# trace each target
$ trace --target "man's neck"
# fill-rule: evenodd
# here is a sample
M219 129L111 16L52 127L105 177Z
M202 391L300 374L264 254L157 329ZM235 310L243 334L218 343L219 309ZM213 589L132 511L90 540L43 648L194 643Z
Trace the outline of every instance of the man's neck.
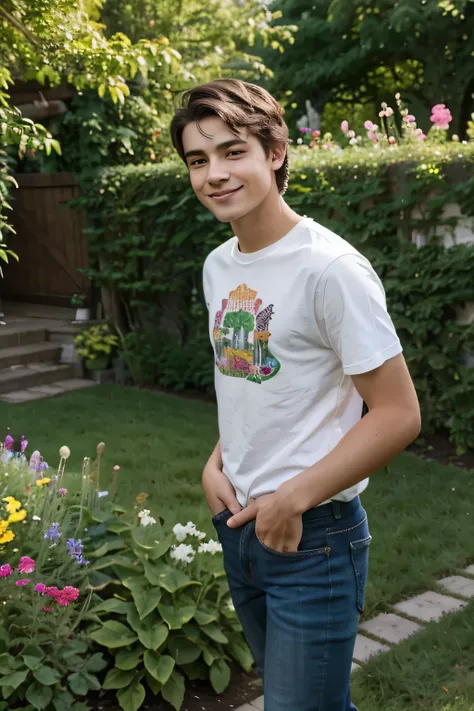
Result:
M260 250L278 241L283 237L297 224L301 221L302 217L292 210L279 195L278 201L272 200L265 201L255 210L236 221L231 223L232 228L239 241L239 248L242 253L252 253Z

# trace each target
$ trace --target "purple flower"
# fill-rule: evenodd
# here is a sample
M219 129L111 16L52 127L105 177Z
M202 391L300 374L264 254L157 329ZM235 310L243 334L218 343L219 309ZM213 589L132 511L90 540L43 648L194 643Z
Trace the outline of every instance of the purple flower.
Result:
M63 488L59 488L58 491L59 494L63 496L67 495L68 491L67 489Z
M60 538L61 534L59 531L59 523L53 523L46 533L44 534L44 538L47 539L54 541L56 545L57 540Z
M14 442L14 438L10 435L7 435L5 439L5 441L4 446L7 451L11 451L13 447Z
M73 538L69 538L67 542L67 547L68 553L71 557L75 559L77 563L83 565L87 565L90 561L85 560L83 556L83 545L81 539L78 539L76 542Z

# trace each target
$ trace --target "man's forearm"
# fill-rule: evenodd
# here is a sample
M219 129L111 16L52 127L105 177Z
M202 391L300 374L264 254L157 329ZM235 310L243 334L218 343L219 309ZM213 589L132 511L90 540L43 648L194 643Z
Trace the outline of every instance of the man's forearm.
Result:
M400 411L388 407L373 409L352 428L329 454L305 471L283 484L278 491L289 500L291 508L299 514L331 498L342 491L353 486L368 476L372 475L402 451L418 436L420 427L419 418L416 412Z
M222 469L223 461L222 463L222 458L220 442L220 437L215 448L209 458L208 463L211 463L215 465L220 469Z

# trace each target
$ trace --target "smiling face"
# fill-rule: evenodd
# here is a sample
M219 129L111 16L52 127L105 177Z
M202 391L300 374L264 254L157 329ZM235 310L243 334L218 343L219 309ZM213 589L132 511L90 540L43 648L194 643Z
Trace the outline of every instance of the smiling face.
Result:
M192 187L200 202L222 222L235 222L256 209L269 200L278 199L279 195L274 172L282 165L286 152L286 145L271 151L268 156L259 140L243 129L238 137L221 118L210 116L199 120L200 131L196 122L189 123L183 130L182 141Z

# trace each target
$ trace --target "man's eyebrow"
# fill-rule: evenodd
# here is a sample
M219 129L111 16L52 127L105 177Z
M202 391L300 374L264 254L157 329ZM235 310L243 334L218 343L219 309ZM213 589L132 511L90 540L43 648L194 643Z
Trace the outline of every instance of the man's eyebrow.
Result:
M240 145L245 144L246 146L246 141L243 139L232 139L219 144L216 147L217 150L224 150L236 145ZM189 151L184 155L187 160L189 157L205 155L205 151L198 149Z

